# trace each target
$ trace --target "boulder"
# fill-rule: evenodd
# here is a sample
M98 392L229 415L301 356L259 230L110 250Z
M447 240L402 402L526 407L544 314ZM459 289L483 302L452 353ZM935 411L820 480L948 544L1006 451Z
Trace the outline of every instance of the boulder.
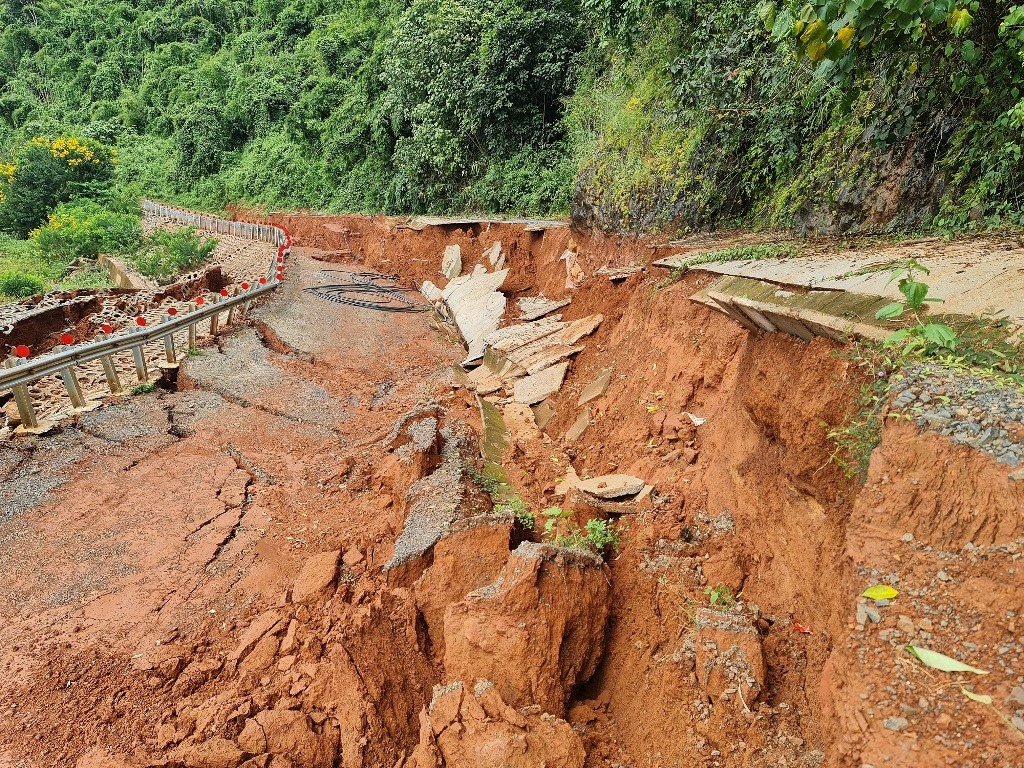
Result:
M444 666L448 677L469 684L481 678L492 680L503 698L517 708L536 703L545 711L561 716L573 688L592 676L603 652L611 586L602 560L594 554L525 541L514 551L494 583L469 593L463 600L448 607L444 618L445 655Z
M292 602L299 604L308 602L327 592L333 585L337 575L340 551L329 551L313 556L307 560L295 582L292 591Z
M445 687L437 686L431 704L421 713L420 741L410 760L410 768L583 768L586 755L581 739L568 723L549 714L521 714L507 704L489 681L480 680L470 690L459 681Z

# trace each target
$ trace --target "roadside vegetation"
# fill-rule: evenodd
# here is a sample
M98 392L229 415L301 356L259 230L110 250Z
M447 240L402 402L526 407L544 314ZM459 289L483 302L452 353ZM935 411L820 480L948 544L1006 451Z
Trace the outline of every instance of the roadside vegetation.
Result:
M411 2L351 0L188 3L79 0L31 6L11 0L0 5L0 174L25 141L75 139L92 152L109 147L96 164L117 181L101 200L93 183L74 177L88 166L58 169L80 193L119 212L117 200L151 196L213 211L234 200L264 206L332 211L573 213L607 228L688 230L728 225L796 227L799 232L844 231L862 226L881 186L898 178L899 193L881 226L897 231L929 229L950 232L1020 226L1022 219L1022 157L1024 9L1007 3L954 0L821 0L803 1L613 0L415 0ZM59 201L54 197L15 224L0 218L0 228L24 238ZM28 199L9 203L25 212Z
M881 343L862 341L851 343L837 353L849 357L858 367L862 382L856 402L844 422L829 429L828 436L834 443L832 459L849 478L866 477L872 452L880 442L885 420L909 417L891 406L892 391L907 379L907 368L933 363L950 370L969 372L1006 388L1024 391L1024 342L1020 339L1017 327L998 315L969 319L945 319L940 312L930 313L928 306L941 304L941 300L929 298L928 270L915 259L891 267L892 281L897 283L904 300L879 309L875 319L891 321L909 320L910 324L893 332Z
M101 254L126 259L142 273L165 283L178 273L198 266L209 259L218 241L201 238L194 230L158 231L145 238L142 233L138 202L124 195L114 173L118 150L95 140L68 136L52 138L37 136L19 145L0 166L0 300L19 299L56 289L97 288L110 286L106 271L95 263Z

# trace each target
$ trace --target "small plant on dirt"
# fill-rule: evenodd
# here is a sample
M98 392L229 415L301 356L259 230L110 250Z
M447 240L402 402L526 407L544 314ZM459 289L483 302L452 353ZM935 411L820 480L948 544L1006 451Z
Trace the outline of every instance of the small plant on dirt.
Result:
M727 611L736 605L736 600L728 586L720 583L715 586L705 588L704 592L709 598L709 605L713 608L723 611Z
M155 384L148 382L140 382L131 391L131 395L143 395L151 393L156 389Z
M885 340L885 344L891 346L899 346L908 353L920 350L926 354L941 350L955 351L957 343L957 335L949 325L932 321L925 322L920 315L927 303L938 302L943 300L928 297L929 286L918 279L919 275L926 275L930 273L926 267L915 259L910 259L892 268L893 275L889 282L897 281L899 289L906 301L891 303L876 312L876 319L889 320L903 319L909 312L913 317L914 325L894 332Z
M524 528L531 530L536 526L536 516L522 498L517 495L509 499L497 503L494 508L495 512L501 514L512 514L517 522Z
M543 535L546 540L556 539L558 535L559 522L566 520L571 516L571 511L563 511L558 505L541 510L541 514L545 519L543 530Z
M556 506L545 509L540 513L546 518L543 530L543 539L557 546L569 549L594 552L601 555L610 547L619 552L620 537L612 522L605 520L593 519L588 521L584 529L569 522L572 512Z
M468 461L463 464L464 471L471 481L484 491L493 497L502 493L506 488L506 484L490 476L471 462Z
M586 524L586 535L589 542L599 553L603 552L610 547L618 554L620 542L619 535L612 522L607 520L591 519Z

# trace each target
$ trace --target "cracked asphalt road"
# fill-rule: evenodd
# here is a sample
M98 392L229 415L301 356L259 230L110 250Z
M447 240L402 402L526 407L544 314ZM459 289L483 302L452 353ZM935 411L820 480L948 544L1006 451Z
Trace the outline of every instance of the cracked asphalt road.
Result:
M20 690L47 688L53 668L63 660L116 658L123 669L161 637L207 637L231 625L257 599L276 601L309 553L330 549L353 537L377 537L390 521L380 513L378 493L346 483L355 454L373 462L374 436L385 434L393 421L418 402L451 390L442 360L452 352L430 327L425 316L384 314L327 302L301 291L323 266L307 254L294 255L285 288L252 314L254 326L238 329L183 363L177 393L161 392L114 401L47 436L8 441L0 449L0 672L0 700L38 707L38 718L56 717L63 688L54 684L53 701L30 701ZM4 726L0 717L0 766L6 760ZM367 531L367 509L372 509L377 531Z

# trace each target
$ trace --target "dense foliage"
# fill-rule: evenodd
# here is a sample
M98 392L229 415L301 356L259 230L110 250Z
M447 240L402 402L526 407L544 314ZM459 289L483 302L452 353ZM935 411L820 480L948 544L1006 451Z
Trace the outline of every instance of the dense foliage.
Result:
M121 179L142 192L215 208L232 199L336 209L451 210L474 207L564 208L571 172L555 181L564 153L557 151L562 100L571 92L585 38L575 2L525 0L255 0L106 2L73 0L60 4L28 5L6 0L7 27L0 35L0 144L72 128L122 147Z
M605 227L713 227L732 222L824 229L937 226L963 228L1021 222L1024 18L1023 8L997 0L649 0L202 0L67 0L59 4L2 0L0 42L0 154L11 167L32 171L43 183L16 183L7 192L11 214L0 228L23 235L43 221L55 205L81 195L124 211L121 201L145 194L203 208L219 208L231 201L328 210L545 213L572 211ZM116 173L116 184L101 195L30 141L63 136L120 149L120 160L99 175Z

